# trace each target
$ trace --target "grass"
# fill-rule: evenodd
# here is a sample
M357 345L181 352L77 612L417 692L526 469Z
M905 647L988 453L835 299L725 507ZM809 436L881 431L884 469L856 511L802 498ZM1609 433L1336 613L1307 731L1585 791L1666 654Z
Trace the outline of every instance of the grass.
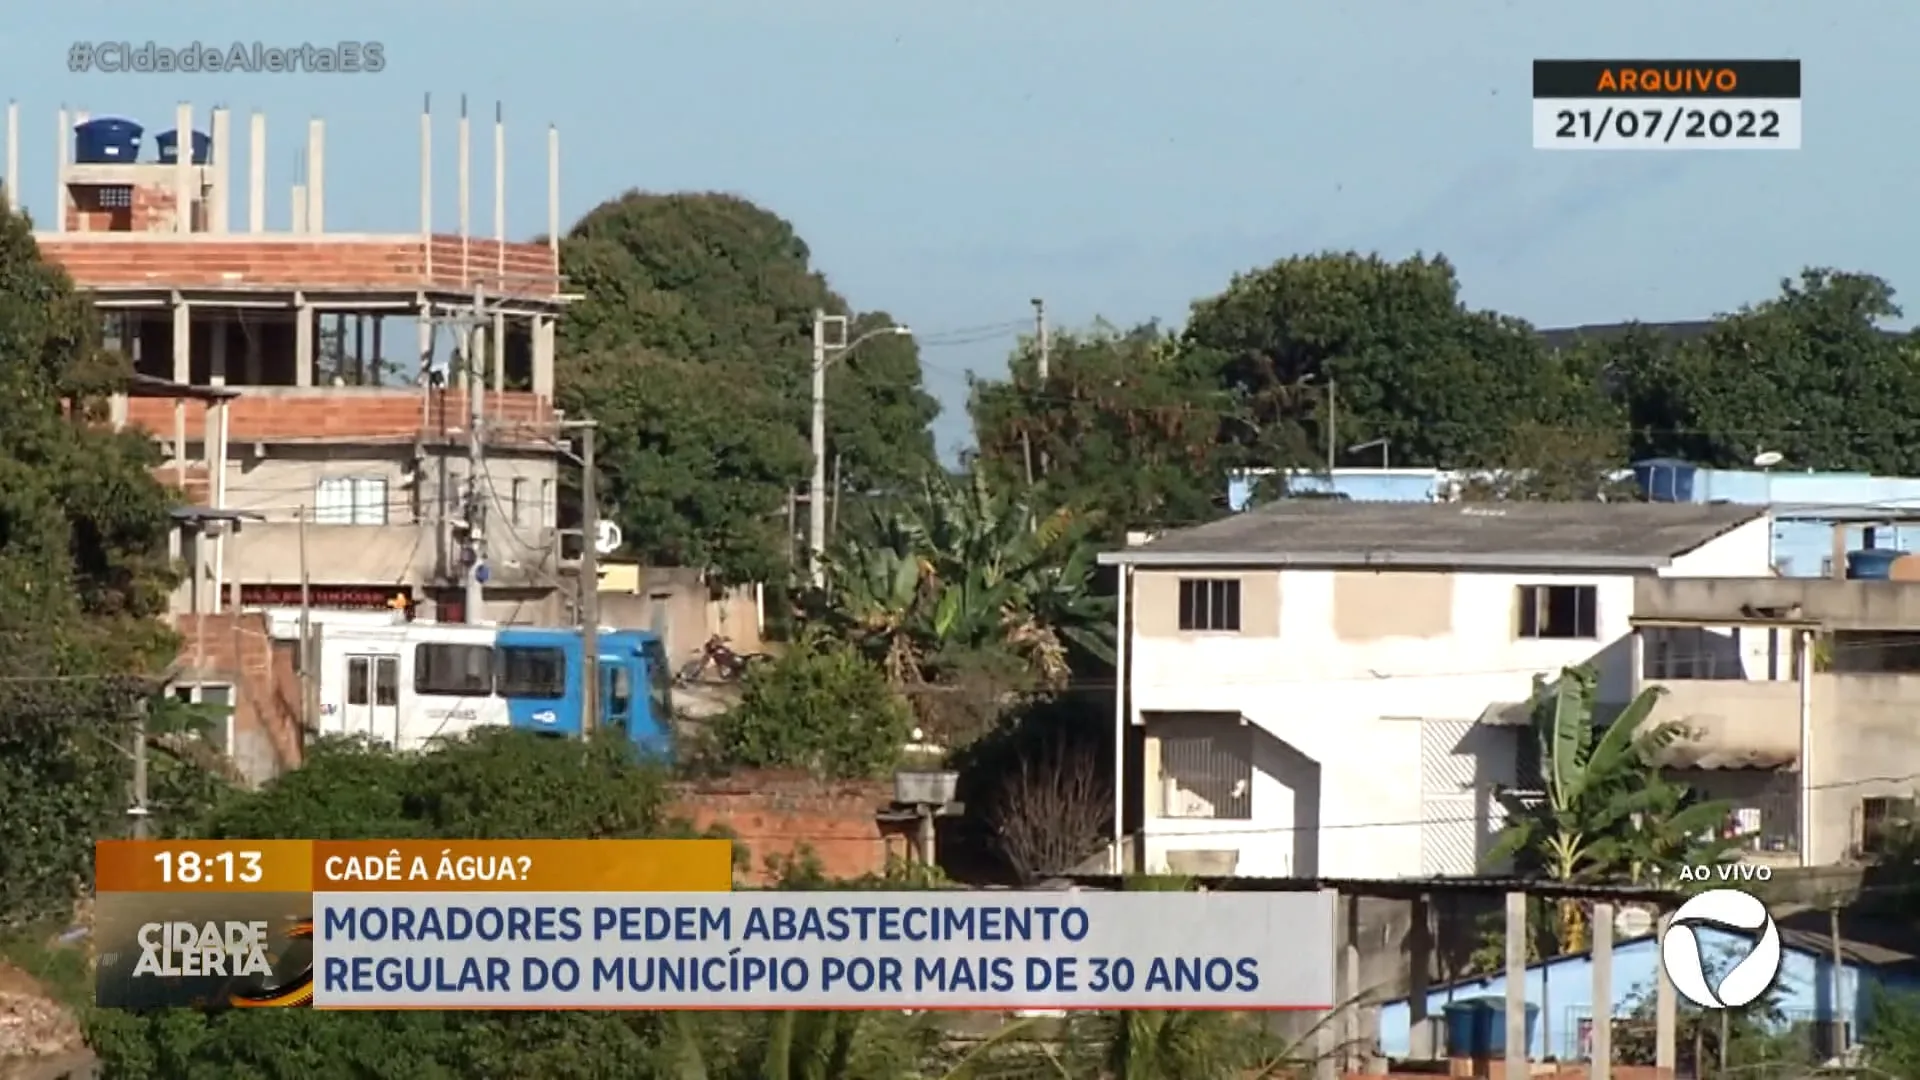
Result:
M58 936L68 928L64 924L44 923L24 927L0 934L0 961L15 967L38 982L50 997L77 1012L92 1004L93 997L92 979L84 941L71 944L60 943Z

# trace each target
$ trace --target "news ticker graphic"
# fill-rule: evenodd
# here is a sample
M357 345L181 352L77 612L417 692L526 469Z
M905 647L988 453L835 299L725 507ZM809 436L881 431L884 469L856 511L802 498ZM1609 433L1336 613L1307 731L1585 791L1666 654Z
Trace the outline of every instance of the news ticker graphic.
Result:
M1801 62L1797 60L1534 60L1533 65L1533 146L1545 150L1799 150L1802 144Z
M438 843L101 844L96 917L99 1005L110 1008L529 1009L1325 1009L1332 1008L1335 899L1331 893L832 891L729 893L712 872L710 851L732 858L725 840ZM189 853L219 865L259 854L258 879L236 889L154 885L148 869ZM416 856L434 873L443 857L450 874L408 885ZM311 890L285 889L303 855Z
M732 845L726 840L568 841L104 841L96 844L96 1003L105 1008L193 1007L208 1008L286 1007L312 1005L312 923L318 894L409 892L443 893L458 901L490 893L683 894L726 892L732 883Z
M348 1009L678 1009L1177 1009L1268 1010L1332 1008L1334 897L1323 893L1045 892L822 892L644 895L579 893L495 894L484 909L445 894L316 894L314 924L314 1007Z

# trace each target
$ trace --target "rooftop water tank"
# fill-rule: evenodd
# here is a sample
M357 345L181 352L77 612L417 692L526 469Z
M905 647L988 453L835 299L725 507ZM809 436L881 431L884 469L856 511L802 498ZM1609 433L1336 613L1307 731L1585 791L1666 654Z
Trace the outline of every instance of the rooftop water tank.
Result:
M159 161L164 164L175 164L178 159L178 129L163 132L155 136L154 141ZM211 140L208 134L196 131L191 133L191 163L195 165L209 164L211 152Z
M1443 1008L1447 1056L1451 1058L1499 1058L1505 1055L1506 1022L1505 1017L1506 1002L1500 997L1481 997L1450 1003ZM1527 1004L1525 1020L1526 1040L1530 1047L1535 1032L1539 1009L1537 1005Z
M1650 459L1633 464L1633 472L1636 486L1648 501L1667 503L1689 503L1693 502L1697 466L1679 459Z
M80 164L133 164L138 157L143 129L141 125L128 120L113 118L98 118L75 126L75 163Z
M1868 548L1849 552L1846 557L1847 563L1846 577L1850 579L1867 580L1888 580L1893 563L1902 557L1905 553L1896 549L1878 548Z

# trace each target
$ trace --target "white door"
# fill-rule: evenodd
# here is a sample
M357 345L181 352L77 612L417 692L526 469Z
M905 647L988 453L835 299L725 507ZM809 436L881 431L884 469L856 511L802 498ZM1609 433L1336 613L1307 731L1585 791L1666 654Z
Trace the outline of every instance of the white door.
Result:
M399 733L399 666L397 657L389 655L362 654L347 656L347 690L342 729L348 736L361 735L397 746Z

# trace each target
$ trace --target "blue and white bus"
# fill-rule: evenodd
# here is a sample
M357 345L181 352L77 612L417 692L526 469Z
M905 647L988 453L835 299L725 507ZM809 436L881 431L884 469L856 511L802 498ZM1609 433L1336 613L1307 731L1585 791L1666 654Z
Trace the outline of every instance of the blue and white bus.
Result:
M404 750L424 749L437 739L459 736L476 727L507 726L578 738L584 709L584 641L577 628L494 627L459 624L327 622L315 628L320 735L362 735ZM672 675L658 634L608 630L598 635L601 727L623 730L645 753L665 757L672 751Z

